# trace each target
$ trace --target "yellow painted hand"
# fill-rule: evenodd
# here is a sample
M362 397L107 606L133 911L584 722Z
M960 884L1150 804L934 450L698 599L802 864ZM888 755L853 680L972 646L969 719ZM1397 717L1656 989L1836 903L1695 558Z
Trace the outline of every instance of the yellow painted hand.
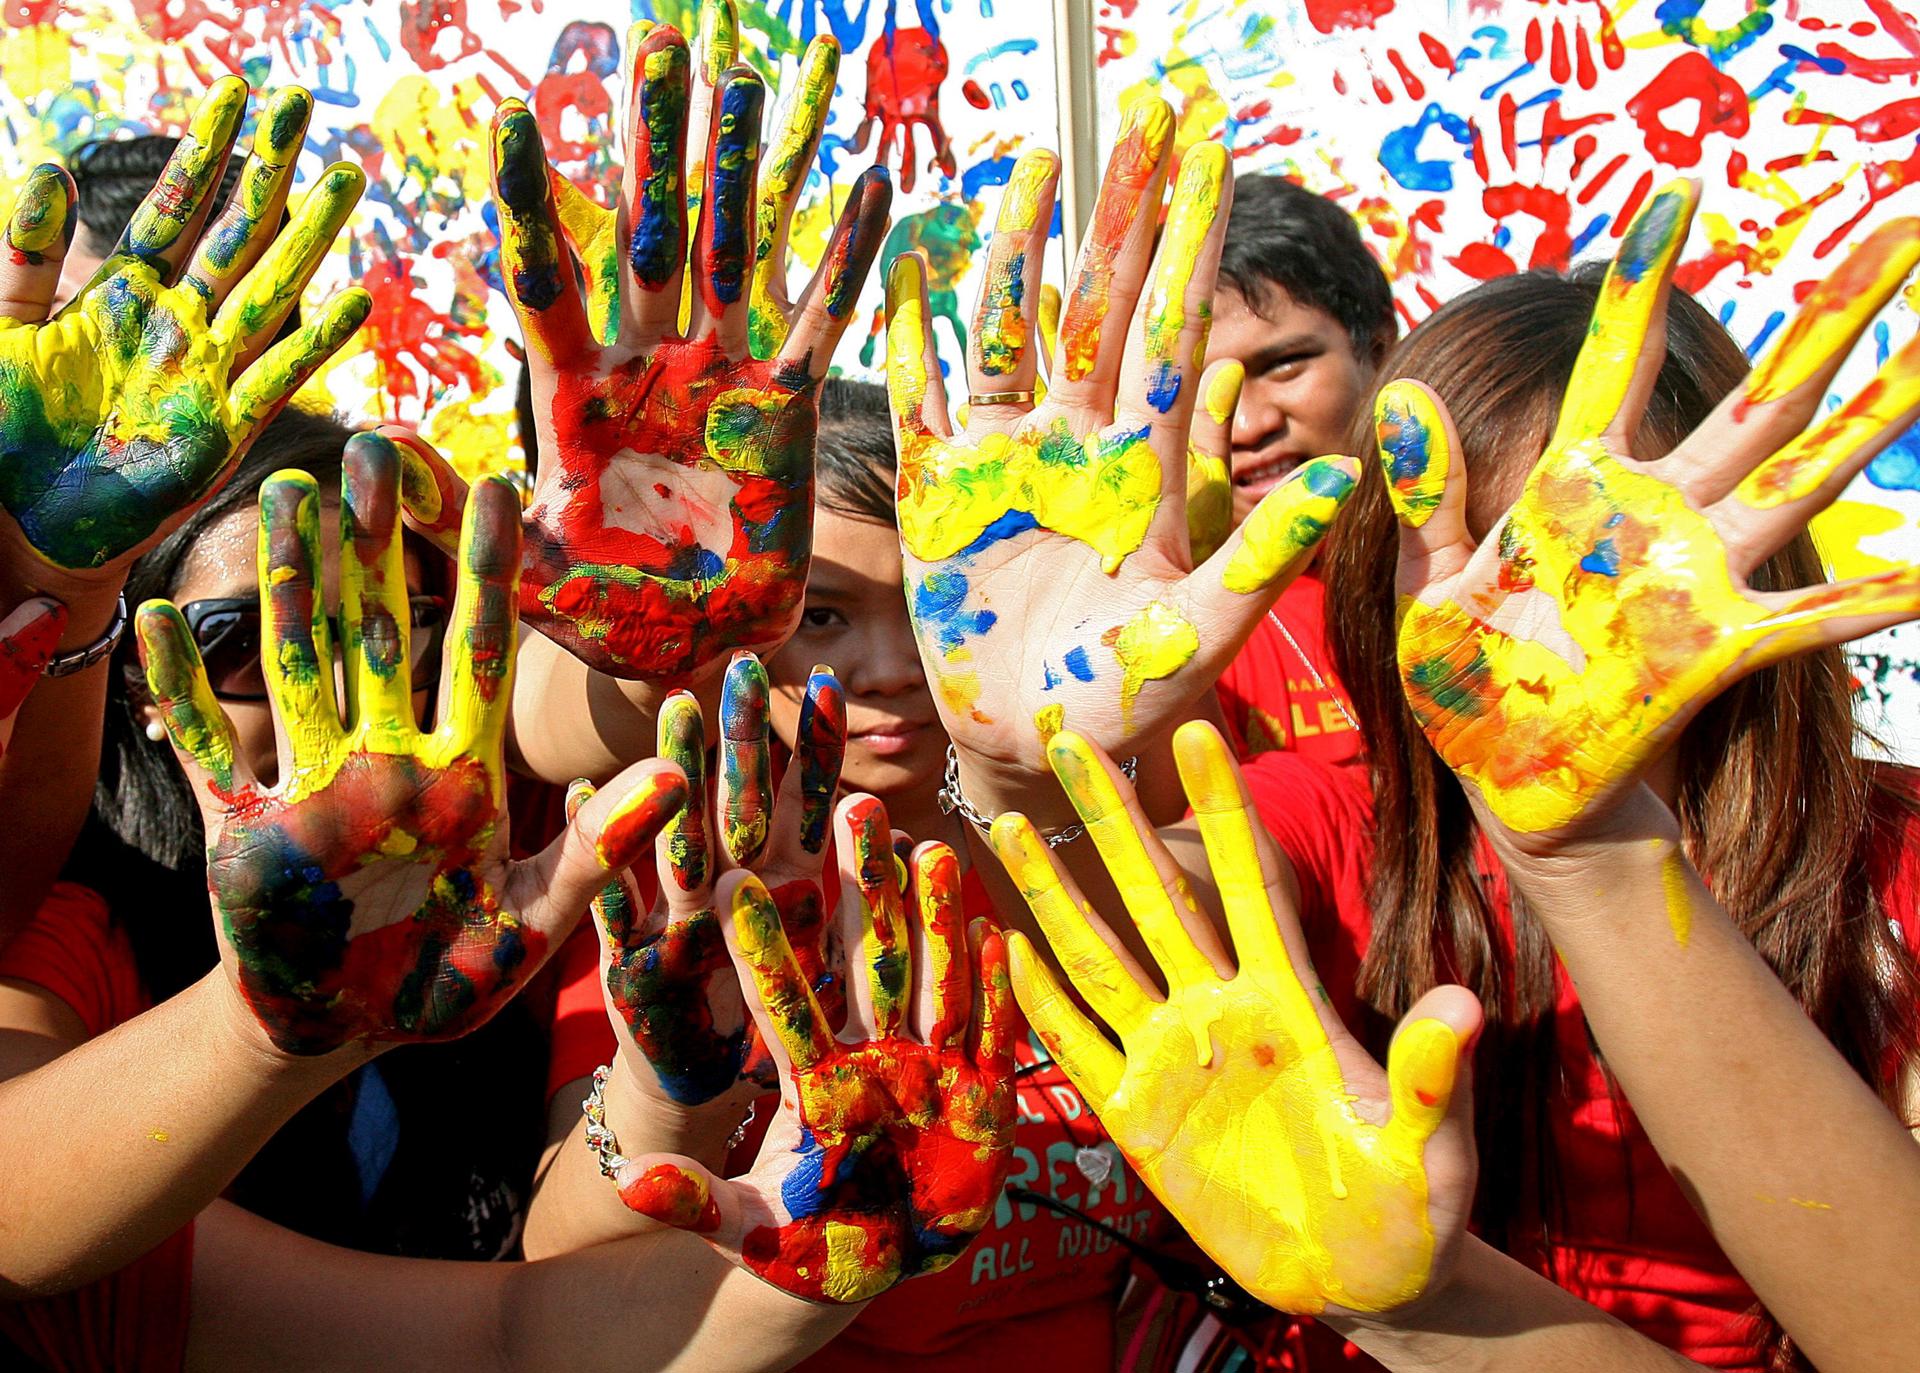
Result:
M1758 566L1800 532L1871 458L1920 414L1920 344L1908 343L1855 398L1802 433L1859 333L1920 260L1920 220L1901 220L1875 233L1815 292L1746 382L1670 454L1643 462L1631 450L1664 357L1668 283L1692 215L1696 188L1679 182L1654 195L1629 229L1604 284L1555 429L1516 503L1477 546L1467 527L1465 466L1469 464L1439 397L1412 380L1389 383L1377 397L1376 422L1386 486L1401 521L1399 658L1407 697L1429 741L1505 829L1552 843L1599 819L1720 690L1766 664L1920 616L1920 571L1907 567L1841 584L1762 591L1750 579Z
M1356 479L1351 459L1314 460L1232 534L1206 518L1205 499L1189 512L1189 437L1203 456L1219 445L1202 439L1221 397L1238 390L1230 364L1199 375L1232 182L1225 147L1202 143L1185 152L1156 254L1154 233L1173 148L1174 117L1164 102L1148 97L1128 106L1062 318L1046 396L1035 404L1039 370L1032 340L1059 165L1051 151L1030 151L1016 164L999 210L969 345L966 428L953 431L932 338L924 264L913 254L895 259L888 283L888 379L899 449L898 506L911 610L944 722L964 761L1030 773L1041 769L1045 736L1064 722L1117 750L1176 721L1216 678L1314 547ZM1194 542L1218 548L1195 570Z
M1478 1005L1462 988L1437 988L1409 1013L1392 1045L1384 1075L1309 988L1318 984L1297 950L1302 942L1227 746L1210 726L1189 722L1175 734L1175 753L1221 897L1239 971L1222 977L1194 894L1104 756L1072 733L1056 734L1048 753L1168 986L1163 1000L1060 870L1026 818L1012 813L994 823L993 846L1031 908L1074 989L1120 1037L1118 1050L1070 997L1033 945L1018 933L1010 938L1014 991L1030 1023L1148 1185L1194 1238L1242 1287L1281 1311L1386 1312L1413 1302L1445 1276L1462 1236L1475 1178L1470 1111L1456 1084L1463 1048L1479 1025Z
M42 564L70 575L123 566L174 527L222 482L266 423L366 317L370 298L358 289L340 293L303 327L248 366L246 361L280 328L358 200L365 177L346 163L327 168L284 229L279 225L313 101L305 90L287 87L265 102L253 150L226 211L208 226L213 195L246 111L247 85L236 77L215 83L164 172L93 279L51 321L45 317L76 222L74 183L52 163L34 169L16 201L0 278L0 540L23 543Z

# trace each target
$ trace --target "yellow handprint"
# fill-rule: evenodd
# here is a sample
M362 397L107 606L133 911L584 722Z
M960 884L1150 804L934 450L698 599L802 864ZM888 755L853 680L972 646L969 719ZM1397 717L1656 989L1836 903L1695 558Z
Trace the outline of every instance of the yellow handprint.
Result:
M1415 1008L1393 1045L1385 1078L1336 1021L1323 1020L1287 948L1272 897L1276 882L1261 852L1239 774L1217 731L1191 722L1175 734L1175 754L1219 888L1240 968L1224 977L1195 943L1181 912L1199 918L1196 898L1098 753L1076 734L1055 734L1048 754L1169 987L1156 1000L1054 864L1047 846L1022 815L1005 815L994 825L993 842L1076 989L1121 1038L1118 1050L1076 1006L1025 937L1011 938L1013 989L1030 1022L1140 1174L1192 1236L1243 1287L1276 1308L1297 1313L1386 1311L1414 1300L1451 1257L1472 1191L1472 1146L1467 1122L1449 1108L1471 1013L1452 1015L1461 1027ZM1392 1113L1380 1124L1368 1106L1388 1097Z

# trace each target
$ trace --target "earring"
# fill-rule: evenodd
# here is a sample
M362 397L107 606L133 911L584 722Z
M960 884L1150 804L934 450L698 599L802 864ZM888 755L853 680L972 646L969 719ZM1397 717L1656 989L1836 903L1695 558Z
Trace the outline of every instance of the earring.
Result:
M164 742L167 738L166 726L161 721L155 720L145 725L145 735L150 742L159 743Z

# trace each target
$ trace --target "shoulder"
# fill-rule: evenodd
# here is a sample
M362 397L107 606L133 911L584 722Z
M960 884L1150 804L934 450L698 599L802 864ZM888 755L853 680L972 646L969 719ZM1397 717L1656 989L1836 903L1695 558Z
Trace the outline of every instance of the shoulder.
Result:
M70 881L56 884L29 924L0 953L0 980L40 990L66 1005L84 1027L87 1037L96 1037L147 1009L151 1002L140 980L132 947L123 928L112 918L105 900L90 888Z

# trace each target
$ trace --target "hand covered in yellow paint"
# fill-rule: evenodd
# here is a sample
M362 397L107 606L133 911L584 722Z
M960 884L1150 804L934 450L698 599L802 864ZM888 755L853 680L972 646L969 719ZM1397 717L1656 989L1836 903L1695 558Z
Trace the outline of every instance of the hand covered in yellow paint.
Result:
M1105 755L1072 733L1056 734L1048 754L1168 985L1164 999L1086 903L1023 815L1007 813L993 825L993 846L1026 899L1073 987L1121 1039L1118 1050L1070 997L1037 949L1017 932L1009 938L1015 994L1033 1027L1140 1175L1192 1237L1246 1290L1279 1310L1295 1313L1384 1313L1406 1306L1443 1283L1465 1231L1476 1171L1468 1091L1455 1086L1465 1045L1479 1028L1479 1006L1463 988L1430 991L1401 1023L1383 1073L1324 1003L1267 845L1226 745L1209 725L1188 722L1175 733L1174 750L1224 907L1235 973L1190 888Z
M888 280L888 381L899 446L898 506L910 602L921 652L973 796L979 768L1015 779L1014 792L1043 767L1044 737L1063 722L1121 753L1177 723L1235 654L1288 580L1303 566L1356 478L1350 458L1315 459L1232 534L1200 512L1199 542L1220 545L1196 571L1189 528L1189 446L1221 459L1240 378L1236 363L1199 374L1231 190L1229 158L1221 144L1199 143L1184 154L1156 254L1155 231L1173 149L1174 116L1161 99L1141 98L1125 114L1062 319L1045 399L1033 402L1039 374L1033 341L1042 263L1060 166L1052 152L1030 151L1016 164L999 210L969 345L966 429L954 432L932 340L923 263L910 254L895 259Z
M364 291L345 290L290 337L246 363L280 328L357 202L365 177L346 163L326 168L284 230L280 223L313 102L306 90L284 87L262 106L253 149L226 210L210 223L214 196L246 113L247 83L231 76L214 84L161 176L94 277L55 317L47 317L76 223L75 184L57 164L34 168L16 199L0 271L0 551L10 566L38 563L41 586L110 581L217 489L273 415L364 320L371 302Z
M710 34L700 81L692 81L687 43L675 29L638 23L630 33L630 111L620 219L594 206L548 167L535 116L518 100L504 102L492 125L494 196L501 217L502 276L526 338L541 461L529 511L522 617L596 670L631 680L674 685L713 675L735 648L769 649L785 641L800 613L811 549L815 393L885 231L891 189L884 171L871 170L856 183L814 281L797 306L787 303L784 280L786 229L824 126L838 56L830 44L816 45L803 67L795 111L760 178L763 83Z
M1379 393L1375 415L1386 486L1401 523L1399 658L1407 699L1429 740L1498 826L1531 848L1549 847L1599 823L1701 708L1730 683L1772 662L1920 616L1920 570L1906 567L1840 584L1773 590L1754 585L1754 572L1826 507L1873 455L1920 414L1920 343L1908 343L1855 398L1802 433L1859 333L1920 260L1920 220L1900 220L1876 232L1815 292L1745 382L1669 454L1641 462L1631 451L1665 354L1668 285L1693 212L1697 188L1682 181L1655 194L1631 225L1606 278L1555 429L1518 499L1477 547L1467 522L1465 455L1440 398L1416 381L1394 381Z
M414 700L410 605L398 522L399 452L386 437L362 433L348 444L341 506L340 619L327 615L320 545L320 499L311 476L287 470L262 484L259 552L263 671L280 733L276 780L239 752L231 725L213 694L192 628L170 602L148 601L136 620L147 682L199 803L208 838L208 874L226 965L270 1041L287 1054L320 1054L348 1044L448 1038L476 1028L504 1004L566 935L611 871L627 866L686 795L683 774L667 761L637 764L540 856L510 863L503 755L516 629L514 587L519 557L518 494L500 477L481 482L468 503L437 729L420 729ZM336 700L336 623L346 708Z
M924 844L912 855L910 892L902 893L885 810L873 796L854 796L841 803L836 847L842 863L841 942L849 961L847 1029L837 1038L765 887L749 872L728 873L717 890L727 942L754 1017L783 1081L780 1109L751 1171L724 1181L690 1158L658 1155L616 1161L612 1170L626 1204L645 1216L705 1235L723 1255L775 1286L812 1301L864 1302L906 1278L947 1268L991 1219L1011 1161L1014 1104L1012 1048L1018 1029L1000 936L982 920L965 930L957 858L944 844ZM912 939L904 906L916 905L924 939Z

